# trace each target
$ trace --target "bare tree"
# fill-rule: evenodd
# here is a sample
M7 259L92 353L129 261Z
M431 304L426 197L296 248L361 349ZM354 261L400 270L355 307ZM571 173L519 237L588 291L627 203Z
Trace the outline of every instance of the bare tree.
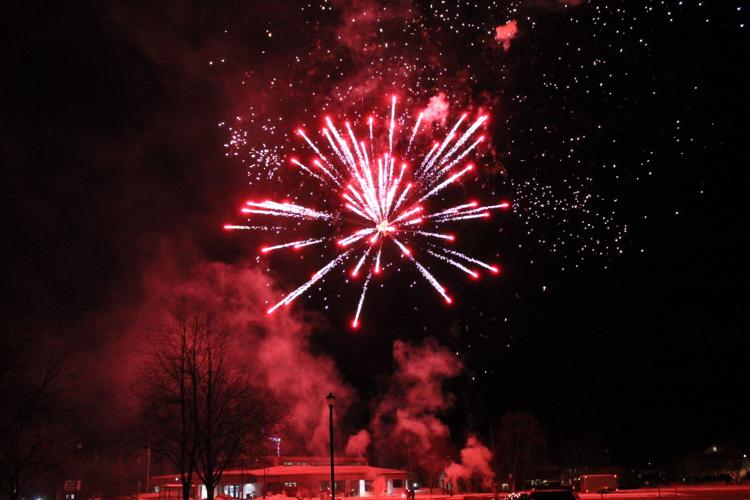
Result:
M152 343L151 349L141 371L136 390L140 402L141 420L144 425L143 437L150 446L177 469L182 487L183 500L189 500L197 458L198 438L194 416L197 406L197 386L195 365L207 324L206 314L201 309L189 308L184 302L175 311L168 325L159 331Z
M253 384L250 374L243 370L247 365L234 363L230 359L231 345L226 331L217 330L210 325L205 330L196 366L197 397L197 410L194 414L196 429L200 438L197 456L197 471L206 487L208 500L213 500L215 489L227 468L247 459L250 450L261 445L269 439L281 416L280 406L268 391Z
M59 451L65 447L62 443L67 435L66 431L51 419L52 407L57 397L71 388L74 376L67 351L30 335L23 335L10 331L4 331L0 336L0 492L10 500L20 500L28 482L55 467L61 460Z
M563 463L590 471L591 472L605 470L610 464L608 450L607 446L603 443L599 437L593 434L586 434L588 435L575 436L568 439L564 442L561 451Z
M508 479L514 492L523 482L545 458L547 450L547 445L545 435L541 425L535 416L521 411L512 411L507 413L502 417L497 432L495 456L499 473L499 477Z
M140 394L144 417L150 429L149 440L153 449L168 459L179 471L183 489L183 500L188 500L195 473L206 487L208 499L213 500L216 487L226 469L244 460L249 451L270 436L281 415L280 407L268 391L255 387L245 364L238 360L230 359L231 347L227 331L219 328L211 313L203 306L183 302L174 316L171 327L160 334L143 372Z

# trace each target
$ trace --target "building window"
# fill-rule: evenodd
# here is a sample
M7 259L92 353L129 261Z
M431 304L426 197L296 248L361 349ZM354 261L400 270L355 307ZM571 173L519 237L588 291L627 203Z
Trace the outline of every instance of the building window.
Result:
M223 485L223 491L224 495L234 498L242 498L242 490L241 485Z
M393 488L402 488L403 486L403 480L401 479L394 479L393 478L392 483Z

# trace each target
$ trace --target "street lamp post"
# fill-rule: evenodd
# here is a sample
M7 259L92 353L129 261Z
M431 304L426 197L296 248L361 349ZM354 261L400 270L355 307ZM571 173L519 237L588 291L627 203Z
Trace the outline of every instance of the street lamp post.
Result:
M334 446L333 423L333 411L335 400L335 396L330 392L326 398L329 408L329 424L330 446L330 480L331 500L335 500L335 486L334 463Z

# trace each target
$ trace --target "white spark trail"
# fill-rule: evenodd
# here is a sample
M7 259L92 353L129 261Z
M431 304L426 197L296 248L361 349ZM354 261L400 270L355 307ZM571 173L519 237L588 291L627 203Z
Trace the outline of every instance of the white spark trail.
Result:
M267 310L267 314L271 314L279 307L290 303L302 294L344 260L351 250L347 250L335 258L314 274L311 279L306 282L288 295L278 303Z
M359 260L354 269L352 272L352 276L356 277L358 275L359 271L366 259L370 252L373 246L369 245Z
M430 160L424 168L423 175L427 174L440 156L442 152L447 146L453 138L457 129L467 116L465 112L456 123L451 130L444 139L436 153L430 158Z
M381 258L382 243L378 250L376 257L374 269L374 274L379 274L381 270L380 264Z
M338 143L341 151L346 159L349 166L352 170L356 171L356 164L353 156L351 152L345 139L341 136L330 118L326 116L326 120L328 128L331 132Z
M444 173L448 172L451 168L457 164L462 160L479 144L484 141L484 137L482 136L475 141L470 147L465 150L458 156L447 165L443 167L436 173L431 176L432 182L437 182L441 177Z
M245 213L257 213L283 216L318 219L329 219L333 218L333 214L318 211L305 207L289 203L279 203L271 201L257 202L249 201L245 203L250 206L257 207L263 210L244 208L240 210Z
M252 225L241 225L225 224L222 229L229 230L250 230L273 231L283 230L287 228L281 226L274 226Z
M484 213L471 214L469 215L457 216L446 218L436 219L435 222L437 224L448 222L465 220L482 218L486 218L490 216L489 212L482 212Z
M395 212L398 210L406 198L407 194L413 185L409 182L397 201L392 211Z
M323 184L327 184L329 182L326 180L319 176L306 166L297 160L292 158L291 163L292 163L298 166L309 175L317 179Z
M431 250L425 250L430 254L443 261L459 269L468 274L474 278L478 278L479 274L475 271L452 259Z
M338 241L339 246L347 246L353 243L362 239L376 231L375 229L364 229L358 231L351 235Z
M328 169L323 166L319 160L316 159L312 162L322 171L333 181L336 186L341 187L341 183L339 179L331 173Z
M429 198L440 191L453 182L462 176L467 172L473 169L473 165L467 165L464 169L453 175L435 187L426 194L421 197L417 202L421 202Z
M452 303L452 299L448 296L445 289L431 273L423 266L412 256L410 255L411 259L417 267L419 271L423 276L443 297L448 304Z
M369 132L370 143L371 155L369 156L375 157L374 151L374 147L373 142L374 144L373 133L373 119L371 116L368 120Z
M359 319L367 290L372 274L372 272L369 272L364 282L362 290L359 301L357 307L354 320L353 319L352 326L353 328L357 328L359 325Z
M460 252L442 247L440 247L441 250L449 254L454 255L467 261L478 265L491 271L498 274L499 270L496 266L493 266L482 261L471 257Z
M261 248L261 253L267 253L279 249L291 247L297 248L301 248L307 246L316 244L327 240L329 238L320 238L318 239L311 239L296 241L265 247Z
M442 164L448 160L468 139L487 119L489 117L486 115L481 115L472 125L455 144L449 151L440 161L438 166Z
M420 231L417 230L413 232L422 236L423 236L442 239L450 241L454 241L455 239L454 235L439 233Z
M366 162L364 157L360 151L358 142L356 138L349 122L347 121L345 125L351 139L358 160L360 164Z
M410 255L411 251L400 241L397 238L393 237L392 239L395 244L399 247L404 255Z
M425 157L417 170L417 175L419 175L421 171L422 171L426 164L431 158L436 149L439 147L439 143L434 143L433 147L431 149Z
M452 214L462 210L466 208L472 208L477 206L479 204L476 202L471 202L463 204L453 207L431 214L424 216L427 218L432 218L440 216L446 214Z
M316 145L309 139L302 128L298 129L298 133L308 144L323 161L328 164L331 169L335 170L334 164L331 164L325 155L323 155Z
M341 163L351 172L350 166L349 166L347 161L344 157L342 152L339 149L330 133L327 128L323 130L323 134L327 139L331 147Z
M413 130L409 140L406 152L406 154L408 154L411 148L414 139L418 131L419 127L424 115L424 112L420 112Z
M391 112L390 118L389 137L389 152L388 150L389 157L392 153L393 147L393 136L395 125L395 115L396 97L392 95Z

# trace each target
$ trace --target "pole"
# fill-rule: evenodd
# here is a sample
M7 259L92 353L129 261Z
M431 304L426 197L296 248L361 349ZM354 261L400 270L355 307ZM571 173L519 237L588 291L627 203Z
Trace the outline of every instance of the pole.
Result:
M147 449L147 454L146 461L147 459L146 470L146 493L149 493L150 479L151 454L150 443Z
M331 498L335 500L335 483L334 460L334 452L333 429L333 406L329 406L329 422L330 444L330 454L331 462L330 460L331 490Z
M331 500L335 500L335 484L334 461L334 447L333 414L333 410L335 398L330 392L327 398L329 406L329 425L330 447L330 480Z

